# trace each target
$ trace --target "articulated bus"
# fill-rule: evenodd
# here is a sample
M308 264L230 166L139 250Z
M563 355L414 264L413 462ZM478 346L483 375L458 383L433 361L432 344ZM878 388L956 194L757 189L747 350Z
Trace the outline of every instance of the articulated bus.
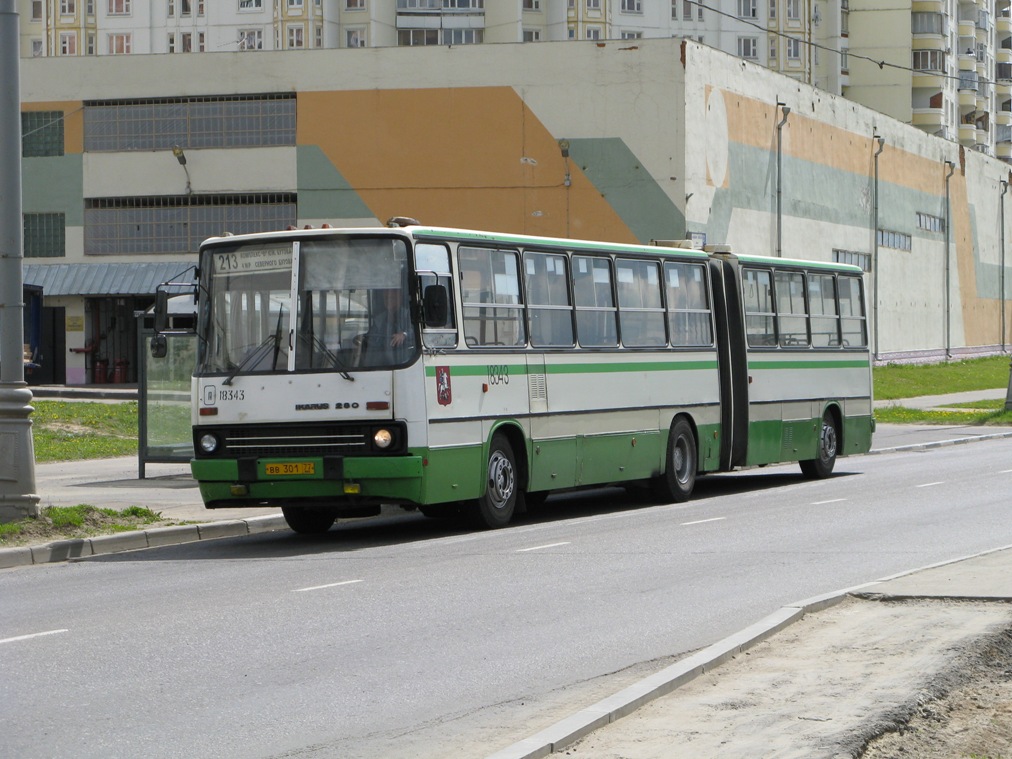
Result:
M305 534L327 531L338 517L377 514L381 504L398 504L430 516L463 511L478 527L497 528L554 491L613 484L648 485L662 503L689 499L698 474L796 461L808 477L828 478L838 456L868 452L873 431L871 372L862 273L859 267L662 245L630 245L429 227L394 219L389 227L296 230L208 239L200 248L197 315L198 355L193 382L193 473L207 508L280 506L291 529Z

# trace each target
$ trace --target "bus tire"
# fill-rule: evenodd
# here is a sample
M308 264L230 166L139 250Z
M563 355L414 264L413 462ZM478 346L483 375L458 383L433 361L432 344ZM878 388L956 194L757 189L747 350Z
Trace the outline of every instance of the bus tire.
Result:
M506 526L512 519L519 496L519 482L515 455L507 438L503 435L498 433L493 436L490 444L486 475L485 492L478 498L477 508L471 510L472 518L476 526L482 529L494 529Z
M336 512L331 509L321 508L310 508L291 506L286 506L282 508L283 515L290 529L297 533L314 535L326 533L336 521Z
M799 464L803 474L810 479L825 479L831 475L834 468L838 452L839 440L839 433L834 415L828 410L824 413L821 423L817 457L813 459L800 461Z
M668 440L664 472L653 480L652 487L655 497L665 503L675 502L679 503L687 501L691 496L694 486L697 470L698 459L696 441L690 424L685 418L679 417L673 421Z

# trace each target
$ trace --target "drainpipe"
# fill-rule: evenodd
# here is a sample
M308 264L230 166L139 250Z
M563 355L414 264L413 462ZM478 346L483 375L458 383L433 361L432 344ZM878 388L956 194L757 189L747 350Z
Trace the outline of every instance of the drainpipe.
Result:
M777 134L777 175L776 198L777 228L776 254L777 258L782 256L782 129L786 122L791 111L790 107L783 103L778 101L776 105L782 112L783 116L776 126Z

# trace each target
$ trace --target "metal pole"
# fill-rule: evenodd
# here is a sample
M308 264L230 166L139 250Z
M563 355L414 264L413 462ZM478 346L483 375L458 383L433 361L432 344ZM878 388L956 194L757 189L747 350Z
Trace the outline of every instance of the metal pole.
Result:
M1008 181L1001 179L1000 210L1000 287L1001 317L1000 319L1001 337L1000 341L1002 354L1005 352L1006 344L1006 316L1005 312L1006 308L1005 271L1005 227L1004 198L1008 189Z
M950 179L954 172L954 161L945 161L949 170L945 178L945 246L944 279L945 284L944 299L944 316L945 320L944 327L945 351L946 360L951 358L950 317L950 228L951 215L950 208Z
M776 197L777 230L776 253L776 257L781 257L782 253L782 129L786 122L791 110L788 106L778 101L777 108L781 109L783 114L782 118L776 126L777 134L777 174Z
M35 492L34 451L30 419L32 394L24 380L23 350L24 340L23 311L23 235L21 169L21 131L19 65L19 20L15 0L0 0L0 80L4 85L0 91L0 523L39 515L39 497Z
M879 223L879 157L884 148L885 138L876 134L872 137L878 144L874 157L873 242L873 286L874 308L874 361L878 361L880 353L879 326L879 237L878 233Z

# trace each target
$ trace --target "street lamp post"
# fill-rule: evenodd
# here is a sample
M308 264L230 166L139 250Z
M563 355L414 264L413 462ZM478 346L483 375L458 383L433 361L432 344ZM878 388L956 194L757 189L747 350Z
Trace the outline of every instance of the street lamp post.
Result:
M945 177L945 216L944 279L944 331L945 353L946 360L951 358L950 315L950 229L951 225L950 198L950 180L954 172L955 165L953 161L946 160L945 164L948 168L948 172Z
M32 394L24 380L23 269L23 235L21 169L21 127L19 73L19 20L15 0L0 0L0 80L4 85L0 90L0 523L39 515L39 497L35 492L34 452L30 419Z
M877 149L874 155L874 188L873 211L873 286L874 308L874 358L877 362L880 354L879 321L880 323L879 304L879 237L878 233L879 225L879 157L884 148L885 138L875 133L872 138L877 142Z

